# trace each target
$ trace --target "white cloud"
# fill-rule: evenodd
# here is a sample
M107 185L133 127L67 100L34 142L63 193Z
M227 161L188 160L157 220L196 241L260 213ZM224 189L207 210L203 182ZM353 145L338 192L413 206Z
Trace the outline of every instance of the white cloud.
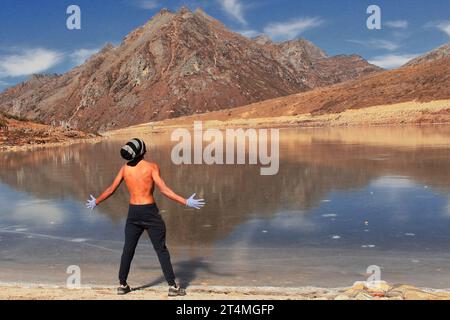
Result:
M389 55L384 55L375 57L368 62L372 64L373 64L386 69L394 69L402 66L411 60L420 55L417 54L387 54Z
M385 49L390 51L394 51L400 48L400 45L396 43L386 40L373 40L369 42L370 46L377 48Z
M158 1L154 0L139 0L135 2L136 6L142 9L145 9L150 10L158 8L160 5Z
M94 54L98 52L101 49L97 48L95 49L79 49L70 54L70 57L72 61L78 65L80 65L82 64Z
M450 21L444 21L446 22L441 22L437 24L437 28L442 31L446 33L446 34L450 36Z
M17 53L4 56L0 56L0 78L26 76L37 73L40 73L53 67L62 61L63 55L59 52L41 48L30 49L22 50Z
M236 32L248 38L252 38L256 37L261 34L258 31L254 30L240 30Z
M372 39L370 40L365 41L357 40L347 40L350 42L360 44L370 48L377 49L382 49L390 51L394 51L400 48L400 45L391 41L378 39Z
M409 22L405 20L396 20L392 21L388 21L384 23L387 26L392 28L403 29L407 29L409 25Z
M12 212L11 220L17 223L28 223L32 222L37 224L45 222L53 222L56 224L62 223L67 215L64 210L59 207L50 201L28 200L24 200L23 203L16 205Z
M323 24L323 20L317 17L301 17L289 21L276 23L272 23L264 28L264 33L268 34L272 39L283 40L290 40L295 38L306 31L310 29L315 28Z
M446 20L448 21L438 21L430 22L425 25L425 28L434 28L439 30L445 33L449 36L450 36L450 21Z
M230 16L236 20L240 23L246 25L247 23L246 19L245 18L244 7L240 1L238 0L218 0L221 5L223 10Z

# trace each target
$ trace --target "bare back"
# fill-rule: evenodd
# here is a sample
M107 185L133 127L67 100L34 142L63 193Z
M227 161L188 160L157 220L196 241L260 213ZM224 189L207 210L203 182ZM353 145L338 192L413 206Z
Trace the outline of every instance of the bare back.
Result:
M128 189L130 196L130 204L135 205L143 205L152 204L156 202L153 196L154 188L154 183L153 176L155 172L159 168L154 164L150 163L142 159L136 166L125 165L123 169L123 177Z

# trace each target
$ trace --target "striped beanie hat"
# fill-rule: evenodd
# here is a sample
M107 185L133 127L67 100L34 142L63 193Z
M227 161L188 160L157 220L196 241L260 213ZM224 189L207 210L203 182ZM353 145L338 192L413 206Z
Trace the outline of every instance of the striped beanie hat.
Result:
M132 161L140 157L144 156L147 150L146 151L146 146L143 140L135 138L130 141L124 146L121 149L121 157L128 161Z

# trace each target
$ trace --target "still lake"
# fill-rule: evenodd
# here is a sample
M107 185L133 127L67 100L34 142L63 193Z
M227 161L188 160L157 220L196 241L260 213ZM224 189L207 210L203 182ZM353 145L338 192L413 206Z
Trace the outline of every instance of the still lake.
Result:
M354 282L364 280L367 267L374 264L380 267L382 280L438 288L450 288L450 128L446 126L402 127L304 129L286 129L280 131L280 170L276 176L260 176L260 166L242 165L198 165L178 166L171 163L170 152L175 144L164 134L142 135L149 148L147 159L158 163L166 183L178 193L186 197L195 192L206 199L208 205L201 211L187 209L165 199L157 191L156 199L168 229L168 244L177 275L184 284L258 286L317 286L326 287L349 286ZM99 195L112 181L123 162L119 153L120 148L131 136L111 139L95 144L90 143L31 151L0 154L0 282L65 284L67 276L66 270L69 265L81 266L83 285L115 285L124 236L123 232L127 211L128 194L124 184L113 197L91 213L83 205L90 194ZM157 258L145 233L138 247L129 280L132 286L162 283L163 279Z

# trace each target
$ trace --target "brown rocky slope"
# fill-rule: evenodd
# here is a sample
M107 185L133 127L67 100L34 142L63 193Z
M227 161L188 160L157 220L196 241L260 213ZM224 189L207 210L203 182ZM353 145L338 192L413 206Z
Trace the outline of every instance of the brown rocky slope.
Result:
M239 125L246 123L252 125L281 124L276 122L280 117L288 123L295 122L296 125L312 126L333 125L329 121L333 118L338 125L351 125L352 123L339 123L339 118L346 116L351 111L351 120L357 120L354 116L368 117L367 121L356 121L361 124L387 124L418 123L446 123L450 121L450 80L450 56L444 58L388 71L365 77L359 80L348 82L293 95L269 100L230 110L219 111L194 117L161 121L160 126L186 125L192 124L194 120L209 121L213 120L231 124L239 120ZM378 116L381 118L396 107L398 112L392 114L389 121L373 118ZM405 112L411 111L415 113L415 118L405 122Z
M184 8L175 14L164 9L145 25L130 33L118 48L108 45L82 65L63 75L36 76L0 94L0 109L6 113L56 125L69 123L72 128L95 131L119 128L141 123L236 107L281 96L285 96L379 72L381 69L356 56L327 57L324 52L305 39L275 44L269 40L252 40L230 31L221 23L200 10L193 12Z
M0 151L7 150L17 150L25 148L31 148L54 145L67 144L87 139L97 138L96 135L82 132L68 128L60 127L56 127L38 123L36 123L13 117L9 117L0 113Z

